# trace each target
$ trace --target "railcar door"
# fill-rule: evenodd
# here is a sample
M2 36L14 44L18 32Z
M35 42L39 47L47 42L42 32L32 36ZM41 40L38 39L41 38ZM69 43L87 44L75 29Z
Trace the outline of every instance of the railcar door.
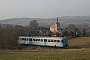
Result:
M30 43L28 44L32 44L32 38L30 38L29 41Z
M44 45L47 45L47 39L44 39Z

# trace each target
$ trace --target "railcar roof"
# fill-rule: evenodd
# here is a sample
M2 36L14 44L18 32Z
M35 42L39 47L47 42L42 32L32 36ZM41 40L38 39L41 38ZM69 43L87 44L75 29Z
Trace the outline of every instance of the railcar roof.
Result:
M56 39L64 38L66 37L37 37L39 36L34 37L24 36L19 36L19 38L36 38L34 39L38 38L42 39L40 38L44 39L42 38L47 39L54 39L58 38Z

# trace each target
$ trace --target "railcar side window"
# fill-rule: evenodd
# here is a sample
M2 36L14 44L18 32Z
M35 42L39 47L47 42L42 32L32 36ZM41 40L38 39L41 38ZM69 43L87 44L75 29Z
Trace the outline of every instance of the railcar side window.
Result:
M25 37L24 40L27 40Z
M30 39L26 38L26 42L27 41Z
M53 41L56 42L56 40Z
M50 42L50 40L47 41Z
M29 37L28 40L30 40Z
M37 39L36 40L37 42Z
M57 42L60 42L60 40L57 40Z
M28 38L25 39L28 40Z
M57 42L57 40L48 40L48 42Z
M53 42L53 40L50 41Z
M44 42L47 42L47 39L44 39Z
M22 38L22 40L27 40L24 38Z
M22 39L23 41L23 38Z
M35 41L35 39L32 40Z
M40 41L40 39L36 40L39 41Z
M43 39L40 40L43 41Z

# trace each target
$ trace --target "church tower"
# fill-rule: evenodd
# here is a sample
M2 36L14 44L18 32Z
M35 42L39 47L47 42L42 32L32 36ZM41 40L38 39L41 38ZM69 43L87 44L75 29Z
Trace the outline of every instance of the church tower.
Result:
M60 31L60 23L58 22L58 18L57 16L57 20L55 24L57 32L58 31Z

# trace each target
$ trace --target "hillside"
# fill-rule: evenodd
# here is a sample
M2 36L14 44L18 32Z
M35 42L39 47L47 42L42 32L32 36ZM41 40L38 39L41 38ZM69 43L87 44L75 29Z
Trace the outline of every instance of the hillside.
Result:
M29 18L23 17L25 18L12 18L8 19L0 20L0 23L5 24L16 24L24 26L28 26L30 21L33 20L37 20L38 21L40 25L49 26L53 23L55 23L57 19L58 18ZM85 23L90 25L90 16L61 16L63 17L58 17L60 24L61 22L61 27L67 27L68 24L85 24Z

